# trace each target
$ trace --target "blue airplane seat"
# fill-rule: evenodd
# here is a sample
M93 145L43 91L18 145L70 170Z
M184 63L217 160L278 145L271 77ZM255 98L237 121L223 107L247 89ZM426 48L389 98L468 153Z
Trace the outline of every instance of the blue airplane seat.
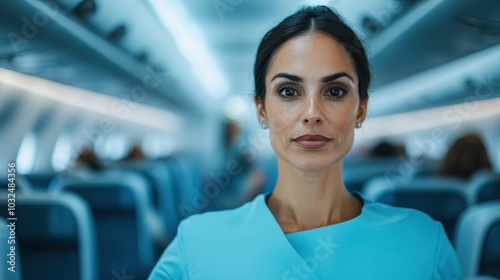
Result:
M90 206L96 225L99 266L99 279L110 279L117 275L125 274L134 276L140 279L149 273L155 263L154 238L154 232L153 228L157 223L150 199L148 182L140 174L125 170L112 169L101 172L85 172L66 174L61 177L56 177L48 189L57 193L70 192L77 194L86 200Z
M481 170L473 175L470 181L468 189L469 193L472 197L474 203L479 203L492 200L500 200L500 174L491 171Z
M182 220L193 214L200 213L210 210L214 200L218 197L212 197L210 192L207 194L203 188L203 178L204 174L203 161L199 156L188 154L181 154L171 157L162 163L170 170L171 177L173 184L172 188L173 194L172 198L175 200L175 209L176 223L173 227L176 229L181 220ZM172 226L169 226L169 231L172 230Z
M179 190L175 188L175 182L171 171L165 164L159 164L155 162L149 169L150 175L155 184L158 195L157 204L158 202L157 210L166 234L169 240L172 240L177 231L177 227L181 220L180 215L178 215L178 206L180 199Z
M420 163L416 163L415 166L415 172L414 172L412 177L423 177L432 176L436 175L440 162L441 161L429 159L423 159Z
M367 182L363 189L362 193L368 198L374 201L380 202L399 207L404 207L416 209L428 214L432 218L442 223L449 239L453 240L454 233L456 222L461 212L465 210L472 202L466 191L467 185L466 181L459 179L448 177L426 177L408 178L407 180L393 181L383 175Z
M157 214L162 227L167 239L172 240L176 233L178 224L181 219L178 214L177 206L179 202L179 197L178 190L174 187L175 184L171 169L167 165L160 161L142 160L139 161L119 162L116 167L127 170L132 170L142 173L152 187L152 198L154 210Z
M464 277L476 275L486 275L500 278L500 200L481 203L474 205L467 209L460 217L457 224L455 241L457 253L463 270Z
M372 178L382 175L400 176L398 168L403 169L401 161L393 157L388 158L367 158L354 160L343 165L343 177L344 183L350 192L358 192L362 190L364 184ZM401 172L412 172L404 170ZM406 176L406 173L402 174Z
M50 194L42 192L23 193L19 192L16 195L15 218L16 251L22 258L22 279L69 279L92 280L96 279L97 267L94 222L92 215L87 203L79 197L72 194ZM1 192L0 197L1 216L10 217L7 212L7 192ZM7 267L2 265L2 270Z
M463 278L463 280L500 280L497 278L492 276L484 275L473 275L475 276L471 276Z
M25 174L27 175L23 175L30 184L32 189L36 191L47 191L50 183L54 177L56 175L54 174Z
M0 191L6 191L9 189L9 185L14 185L16 193L17 192L30 192L34 190L33 186L30 182L24 175L19 175L17 173L13 181L12 180L10 181L6 178L0 180Z

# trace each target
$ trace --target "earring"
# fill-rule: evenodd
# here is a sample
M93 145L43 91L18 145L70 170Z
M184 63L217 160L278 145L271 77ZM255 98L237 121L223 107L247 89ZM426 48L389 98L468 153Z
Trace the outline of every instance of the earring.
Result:
M361 122L357 122L357 128L361 128L362 127L362 123Z
M265 123L262 123L261 126L263 129L266 129L267 127Z

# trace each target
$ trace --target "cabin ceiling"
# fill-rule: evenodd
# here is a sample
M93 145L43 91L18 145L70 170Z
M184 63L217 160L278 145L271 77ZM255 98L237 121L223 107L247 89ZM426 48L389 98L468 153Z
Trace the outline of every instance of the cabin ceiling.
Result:
M113 96L129 98L134 88L143 84L145 78L153 71L160 74L161 83L148 91L147 99L139 102L166 110L193 113L205 110L207 106L217 108L220 98L210 96L199 77L210 73L196 72L178 47L175 35L166 28L153 10L155 0L136 1L110 0L24 0L24 1L0 1L0 67ZM162 4L176 3L200 34L199 39L206 47L227 86L221 95L236 95L247 96L253 90L252 77L253 61L258 44L264 32L304 3L326 3L338 9L367 41L374 77L373 96L396 83L406 81L410 84L414 77L473 54L485 53L500 44L500 0L366 0L353 2L348 0L316 1L292 0L269 1L259 0L198 0L166 1ZM413 110L462 102L470 92L470 88L464 87L440 98L423 97L421 102L401 102L376 113L382 115L404 110ZM494 75L495 82L500 80L498 66L479 67L488 70L483 76ZM500 96L498 88L488 98ZM467 80L455 81L465 85ZM442 85L442 90L447 91L446 85ZM53 16L49 20L44 14Z

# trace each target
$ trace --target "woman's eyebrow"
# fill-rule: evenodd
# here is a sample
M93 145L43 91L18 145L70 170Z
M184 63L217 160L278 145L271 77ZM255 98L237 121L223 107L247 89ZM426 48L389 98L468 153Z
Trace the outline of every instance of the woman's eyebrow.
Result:
M322 83L328 83L332 81L336 80L342 77L347 77L353 82L355 81L354 80L350 75L345 72L339 72L322 78ZM271 83L274 79L279 78L285 78L294 82L300 83L304 80L301 77L287 73L279 73L273 77L271 81Z
M354 79L349 75L345 72L339 72L322 78L322 82L324 83L328 83L333 81L342 77L348 77L353 83L354 81Z
M273 77L271 81L271 83L274 79L279 78L285 78L291 80L291 81L299 83L303 81L303 79L298 76L286 73L279 73Z

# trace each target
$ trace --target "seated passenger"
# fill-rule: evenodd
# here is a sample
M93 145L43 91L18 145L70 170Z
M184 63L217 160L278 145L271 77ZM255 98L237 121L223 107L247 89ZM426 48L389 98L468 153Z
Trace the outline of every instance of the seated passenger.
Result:
M125 156L123 160L126 161L137 161L142 160L146 158L144 154L140 145L136 143L130 148L129 153Z
M83 148L78 154L74 165L73 168L84 169L89 169L93 171L100 171L103 169L103 165L101 161L94 152L93 149L89 148Z
M347 191L342 179L342 161L353 145L354 129L362 126L367 110L370 75L367 58L363 45L353 31L327 6L304 7L285 19L265 35L258 49L254 71L256 89L254 98L260 123L264 129L269 129L271 143L278 156L279 177L273 193L259 195L252 201L236 209L193 215L181 223L176 237L165 251L153 270L149 279L330 279L460 279L461 274L456 255L441 225L422 212L375 203Z
M226 187L222 188L223 192L217 198L218 200L216 209L222 209L233 208L251 200L260 192L264 183L264 174L254 163L255 159L248 152L239 149L242 143L241 139L242 133L239 125L236 121L227 120L224 124L223 144L224 154L223 164L219 167L222 171L230 162L236 163L238 167L238 174L232 175Z
M373 148L370 154L370 156L375 157L379 157L388 158L392 157L396 158L399 156L404 156L405 154L404 147L400 146L397 146L386 141L381 141Z
M442 161L438 169L438 174L441 175L453 176L467 179L477 171L482 169L491 170L492 167L486 150L482 140L480 136L475 134L466 134L455 141Z

